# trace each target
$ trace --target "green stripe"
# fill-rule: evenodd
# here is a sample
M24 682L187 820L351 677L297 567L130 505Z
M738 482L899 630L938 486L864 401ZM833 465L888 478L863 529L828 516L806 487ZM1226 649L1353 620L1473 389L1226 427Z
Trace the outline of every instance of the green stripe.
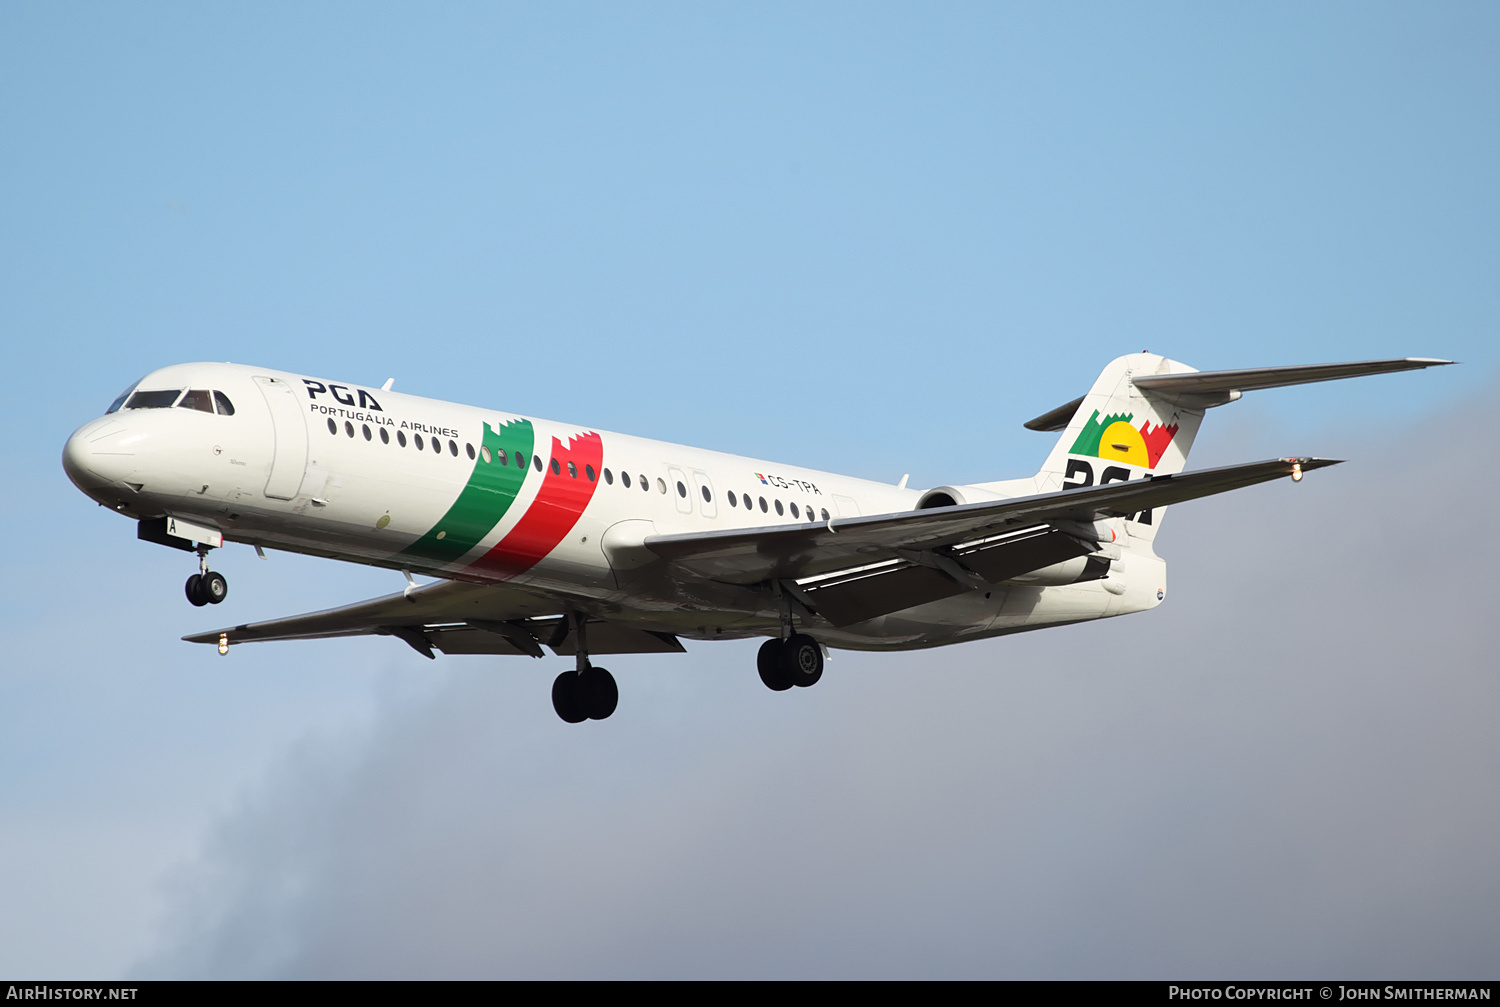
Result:
M445 515L420 539L404 550L402 554L445 563L456 561L482 540L500 521L514 501L527 475L534 442L534 430L529 420L520 419L504 425L496 435L487 423L483 425L483 446L490 450L493 460L486 463L482 452L475 462L469 480ZM517 463L517 452L522 452L524 463ZM499 462L502 456L508 460L504 465Z
M1099 419L1099 412L1095 410L1075 441L1069 453L1098 457L1101 438L1106 428L1114 422L1121 421L1129 422L1134 418L1132 413L1118 413L1105 416L1103 420Z

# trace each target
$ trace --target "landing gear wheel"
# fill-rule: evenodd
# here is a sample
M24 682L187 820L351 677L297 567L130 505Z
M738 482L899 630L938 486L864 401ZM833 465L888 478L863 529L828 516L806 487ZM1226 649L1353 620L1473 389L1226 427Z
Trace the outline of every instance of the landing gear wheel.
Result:
M600 720L606 719L615 711L618 701L618 686L612 675L605 668L589 667L576 676L575 693L580 699L589 719Z
M210 602L202 590L202 577L198 574L193 574L187 580L185 586L185 594L190 603L196 607L202 607Z
M198 588L201 597L207 602L215 605L224 601L227 596L227 580L220 573L211 571L200 576Z
M783 675L791 684L801 687L807 687L817 683L823 672L823 657L820 645L811 637L804 634L795 634L781 644L782 649L781 654Z
M782 658L783 646L782 641L775 639L769 639L762 644L757 656L757 668L761 679L766 686L774 691L784 691L791 688L793 684L791 677L784 671Z
M572 671L562 672L555 680L552 689L552 701L556 712L563 721L569 723L579 723L589 718L578 686L579 675Z

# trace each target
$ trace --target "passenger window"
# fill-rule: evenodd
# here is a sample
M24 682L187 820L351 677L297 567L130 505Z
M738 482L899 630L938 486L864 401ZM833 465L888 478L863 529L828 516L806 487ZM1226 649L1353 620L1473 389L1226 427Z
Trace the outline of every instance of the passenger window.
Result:
M596 479L595 473L591 465L585 465L585 473L587 480L593 483Z
M503 466L508 464L508 456L506 450L502 448L496 448L496 457L499 464ZM518 455L518 464L522 464L521 463Z
M543 469L543 463L539 455L533 454L533 464L536 471L541 472Z
M336 435L338 431L336 422L332 418L328 418L327 424L330 434Z
M367 442L372 440L372 432L368 424L362 424L362 430L364 438Z
M709 488L706 486L702 486L700 491L705 502L711 502L711 494Z
M760 510L764 513L768 511L768 505L766 500L763 496L758 499Z
M665 494L667 493L667 486L665 480L659 477L658 476L657 483L660 493Z
M486 464L492 463L493 458L491 450L488 446L482 445L480 451L481 456Z
M782 503L778 498L774 502L775 509L778 516L784 516L784 511Z
M227 396L220 391L214 390L213 397L217 405L217 410L220 415L230 416L234 415L235 410L231 402Z
M407 446L407 440L404 431L397 430L397 442L399 446L403 448Z
M439 438L434 437L429 441L431 450L435 453L441 454L442 450L442 445ZM454 452L456 455L456 447Z
M390 437L387 429L383 425L379 431L380 436L382 443L388 445L390 441Z
M799 512L798 505L794 502L789 504L791 516L795 519L799 518Z
M734 491L728 491L727 494L728 503L733 507L738 505L737 498Z
M110 406L106 411L106 414L111 414L119 410L130 397L140 383L139 379L113 400Z
M649 480L643 473L639 478L640 484L644 492L649 492Z
M550 460L550 466L551 470L554 475L560 475L561 471L558 460L555 457Z
M826 523L830 518L829 513L826 508L821 510L821 520Z
M679 496L683 498L687 497L687 491L683 482L677 480L676 486Z
M574 462L570 460L567 466L570 477L576 479L577 475L577 468Z
M624 488L631 488L631 477L629 473L621 471L621 481Z
M423 450L425 446L423 438L420 434L413 434L413 442L417 450Z
M612 486L614 481L611 471L606 467L603 471L603 475L606 483Z
M177 408L188 408L209 413L213 412L212 396L210 390L188 390L177 404Z
M353 438L354 436L354 429L351 421L345 421L344 426L345 431L348 437Z
M459 451L455 440L450 439L448 443L451 455L457 458ZM472 459L472 447L469 452Z
M138 409L170 408L182 393L179 389L166 391L142 391L134 393L123 407L127 410Z
M467 455L470 460L474 460L476 457L476 453L474 448L470 442L465 445Z

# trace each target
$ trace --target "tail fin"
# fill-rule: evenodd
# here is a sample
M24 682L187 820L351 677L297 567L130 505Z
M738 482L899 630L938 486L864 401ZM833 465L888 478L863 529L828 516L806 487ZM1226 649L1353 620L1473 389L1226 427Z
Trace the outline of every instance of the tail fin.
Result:
M1081 399L1035 480L1038 493L1177 473L1182 470L1203 417L1203 409L1176 404L1159 395L1143 391L1132 382L1132 378L1195 372L1194 368L1155 354L1141 353L1122 356L1107 365L1088 393ZM1133 515L1125 525L1132 538L1153 539L1165 507ZM1063 410L1056 410L1032 423L1063 422ZM1041 429L1058 429L1050 424Z

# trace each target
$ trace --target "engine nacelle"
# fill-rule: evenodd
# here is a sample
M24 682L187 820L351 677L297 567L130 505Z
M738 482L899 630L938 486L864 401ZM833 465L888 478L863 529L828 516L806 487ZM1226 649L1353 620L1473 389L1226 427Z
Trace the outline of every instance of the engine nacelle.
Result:
M917 509L926 509L1008 499L1008 497L974 486L939 486L925 491L919 500Z
M1034 586L1059 586L1103 579L1110 573L1111 561L1099 555L1076 557L1011 578L1009 582Z

